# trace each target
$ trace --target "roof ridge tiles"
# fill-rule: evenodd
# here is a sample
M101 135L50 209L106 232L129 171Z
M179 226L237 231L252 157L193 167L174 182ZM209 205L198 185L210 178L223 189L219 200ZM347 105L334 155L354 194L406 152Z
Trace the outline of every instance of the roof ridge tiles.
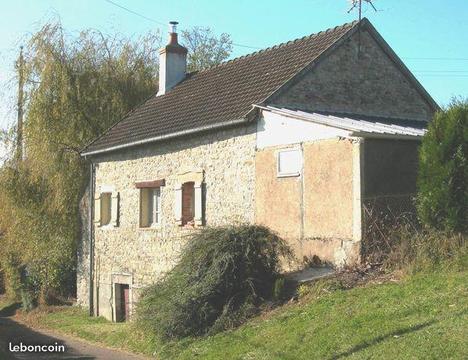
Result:
M301 37L277 44L243 55L237 57L218 64L213 65L202 70L199 70L198 73L203 73L215 68L221 67L228 64L233 63L239 60L252 57L257 55L271 50L275 50L291 44L318 36L322 34L327 33L333 32L346 27L352 27L358 23L358 20L354 20L354 21L346 23L333 27L314 33ZM360 21L362 21L366 18L364 18Z

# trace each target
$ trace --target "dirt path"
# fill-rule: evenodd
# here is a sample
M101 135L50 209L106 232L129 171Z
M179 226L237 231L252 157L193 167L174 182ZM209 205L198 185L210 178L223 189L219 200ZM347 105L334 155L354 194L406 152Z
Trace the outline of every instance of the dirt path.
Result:
M21 359L72 359L89 360L93 359L100 360L141 360L146 358L121 351L113 350L95 345L66 336L41 329L32 329L21 323L15 321L13 317L15 310L14 305L0 310L0 359L10 360ZM53 345L57 344L65 346L65 352L61 353L41 353L9 352L10 342L11 346L23 344L26 345Z

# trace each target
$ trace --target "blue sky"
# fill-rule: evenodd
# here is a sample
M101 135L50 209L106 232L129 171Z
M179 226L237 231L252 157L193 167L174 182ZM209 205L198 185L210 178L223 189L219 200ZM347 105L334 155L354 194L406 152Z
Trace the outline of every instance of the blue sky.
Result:
M468 0L373 0L378 12L366 7L363 15L369 18L376 28L440 105L446 105L453 95L468 97L468 5ZM234 43L261 48L270 46L351 21L357 17L357 13L348 14L349 0L292 0L284 1L274 0L238 1L212 0L111 0L114 2L164 24L171 20L178 20L182 28L196 25L209 26L217 33L225 32L231 35ZM109 33L119 32L132 36L159 27L166 31L167 27L144 19L121 9L105 0L82 0L78 1L54 0L2 0L2 20L0 24L0 127L4 127L15 121L15 84L9 81L13 75L13 63L18 51L18 47L28 34L35 31L48 19L55 15L59 15L64 25L71 33L90 27ZM233 56L240 56L255 50L235 45Z

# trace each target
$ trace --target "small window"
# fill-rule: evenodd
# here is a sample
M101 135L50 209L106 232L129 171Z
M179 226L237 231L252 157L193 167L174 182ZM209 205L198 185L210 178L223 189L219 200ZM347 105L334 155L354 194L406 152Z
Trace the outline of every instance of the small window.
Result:
M100 200L100 222L101 226L104 226L110 224L112 216L112 193L101 193Z
M140 188L140 227L149 227L154 226L160 224L161 218L161 206L160 188Z
M182 185L182 225L194 225L195 209L195 195L194 182L187 182Z
M277 177L298 176L301 174L302 164L302 152L298 149L292 149L290 150L285 150L278 152L277 165Z

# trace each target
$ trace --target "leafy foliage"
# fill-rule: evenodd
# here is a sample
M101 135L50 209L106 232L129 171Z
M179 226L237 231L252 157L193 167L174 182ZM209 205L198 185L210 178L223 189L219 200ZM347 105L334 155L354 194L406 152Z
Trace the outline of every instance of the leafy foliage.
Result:
M454 100L448 109L438 112L429 126L428 132L423 139L420 154L417 206L419 216L423 224L439 229L451 231L468 232L468 100Z
M85 30L74 36L67 33L58 20L45 25L37 32L31 36L25 50L24 76L25 80L24 160L18 163L14 160L11 131L3 132L1 138L11 151L9 159L0 170L0 228L3 234L0 238L0 267L13 281L6 280L12 292L17 294L26 287L13 286L18 273L24 270L33 286L26 286L29 290L33 289L42 301L48 302L52 296L73 294L75 285L76 249L81 230L79 202L88 181L86 165L79 155L79 150L102 133L130 110L155 92L158 72L158 50L161 46L160 33L149 33L137 39L106 35L96 30ZM202 53L209 57L210 52L204 48Z
M265 227L248 225L239 225L235 226L214 227L201 230L190 237L179 262L167 275L163 280L147 288L139 302L137 311L139 320L143 327L164 339L178 338L216 332L237 325L256 312L259 305L266 299L271 298L275 282L279 274L280 258L290 258L291 252L280 238Z

